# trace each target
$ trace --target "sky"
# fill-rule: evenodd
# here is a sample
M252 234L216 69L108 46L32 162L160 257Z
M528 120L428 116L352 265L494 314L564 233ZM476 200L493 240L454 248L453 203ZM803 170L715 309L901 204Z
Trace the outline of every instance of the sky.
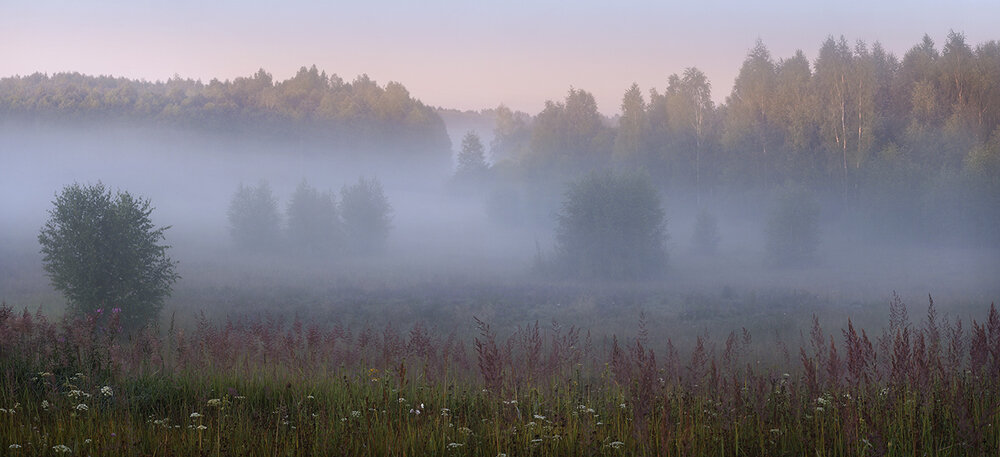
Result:
M347 2L236 0L0 0L0 77L72 71L93 75L109 75L156 81L178 76L206 81L248 76L263 67L279 81L293 75L300 67L313 65L348 81L363 73L382 84L398 80L427 105L476 110L503 105L536 114L547 100L562 100L571 87L592 92L602 113L619 113L622 95L634 81L647 93L651 87L662 91L669 75L694 65L709 75L715 101L724 102L748 50L761 38L775 58L790 57L799 48L812 60L826 36L880 43L899 57L928 33L940 47L950 30L963 33L972 45L999 38L1000 0L906 1L845 0L814 2L780 0L675 2L671 1L509 0L504 1L378 0Z

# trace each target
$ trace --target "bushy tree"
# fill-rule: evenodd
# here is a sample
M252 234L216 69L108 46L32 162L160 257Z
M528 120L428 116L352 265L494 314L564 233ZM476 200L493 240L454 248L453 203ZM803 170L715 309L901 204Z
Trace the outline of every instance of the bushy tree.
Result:
M237 191L232 198L228 213L230 232L237 247L249 251L265 251L274 249L277 245L280 238L280 218L277 207L277 202L267 182L262 179L257 186L246 186L241 183Z
M717 218L708 212L702 209L697 216L694 229L693 244L698 252L704 254L715 254L718 244L721 238L719 234Z
M357 253L372 253L382 249L391 228L392 208L384 194L382 186L377 178L367 178L361 177L356 184L344 187L341 191L341 215L348 248Z
M819 224L820 208L818 203L810 192L801 188L789 188L782 192L768 218L766 230L766 249L771 262L780 266L797 266L810 264L815 262L820 239L820 229Z
M167 255L168 246L162 244L166 227L156 228L149 217L152 211L149 201L121 191L113 193L99 182L96 186L75 184L65 187L55 200L48 219L38 235L45 270L54 288L65 295L71 310L80 313L95 313L104 308L109 316L117 308L122 324L135 328L154 320L179 276L175 271L175 263Z
M561 210L557 217L557 269L571 276L582 278L611 279L631 279L650 276L663 270L667 258L664 243L667 238L664 213L659 195L646 176L642 174L617 174L605 173L594 173L569 185Z
M293 249L318 255L330 254L338 245L341 237L340 223L334 196L331 192L321 193L303 180L296 189L287 208L288 242Z

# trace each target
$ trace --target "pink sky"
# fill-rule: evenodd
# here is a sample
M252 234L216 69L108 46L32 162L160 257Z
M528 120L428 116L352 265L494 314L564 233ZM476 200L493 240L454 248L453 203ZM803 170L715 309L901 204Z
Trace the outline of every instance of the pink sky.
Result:
M711 78L714 99L724 101L745 55L759 36L778 59L802 49L811 60L827 35L844 36L849 40L881 41L886 48L900 56L928 32L940 46L950 29L963 32L971 45L998 38L996 20L1000 15L1000 2L983 0L882 2L847 0L816 5L782 0L731 3L710 0L691 4L670 2L516 1L497 2L423 1L373 1L319 6L311 2L152 0L85 2L65 0L5 0L0 7L0 76L73 71L162 81L174 75L206 80L250 75L262 66L279 80L289 77L301 66L313 65L349 80L364 72L382 84L392 80L402 82L414 96L431 105L468 109L494 107L501 103L534 114L548 99L561 99L571 86L593 92L603 113L618 113L622 94L635 81L647 92L652 86L662 90L669 75L695 65Z

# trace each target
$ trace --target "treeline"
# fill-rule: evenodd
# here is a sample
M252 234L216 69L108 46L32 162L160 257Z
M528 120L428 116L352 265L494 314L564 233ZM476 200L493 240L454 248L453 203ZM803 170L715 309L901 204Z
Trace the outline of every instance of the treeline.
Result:
M262 180L255 186L240 185L231 200L228 212L229 229L235 246L243 252L274 254L285 252L317 258L330 258L339 254L365 256L379 253L383 249L392 227L392 208L378 179L361 177L357 183L341 188L339 203L333 191L321 192L303 180L297 187L286 208L284 224L278 204L267 181Z
M291 79L276 81L263 68L252 76L223 81L214 79L207 83L175 77L163 82L151 82L104 76L88 76L77 73L35 74L0 79L0 118L34 121L136 122L164 126L268 135L279 138L314 139L343 148L387 149L413 154L433 154L446 158L451 145L442 121L432 108L413 98L402 84L392 81L382 87L365 75L347 83L335 74L329 75L313 66L309 68L302 67Z
M927 35L900 59L880 46L828 37L811 63L800 50L788 58L775 58L761 41L749 51L726 103L717 106L712 100L712 86L704 73L695 67L667 77L666 88L644 91L636 84L625 92L616 126L601 116L591 93L573 88L562 102L549 101L541 112L528 121L502 106L495 113L497 124L490 150L495 173L506 181L581 174L598 168L645 169L663 189L692 191L699 197L725 191L768 190L803 185L867 217L897 221L887 232L951 233L996 239L995 228L1000 219L1000 95L1000 43L992 41L972 47L961 33L951 32L940 51ZM955 226L972 227L973 234L955 230Z

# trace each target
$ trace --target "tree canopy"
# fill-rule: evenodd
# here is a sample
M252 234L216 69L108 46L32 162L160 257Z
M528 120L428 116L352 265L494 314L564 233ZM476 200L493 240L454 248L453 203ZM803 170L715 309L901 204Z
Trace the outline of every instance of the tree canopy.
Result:
M0 117L25 121L53 121L96 122L109 120L195 129L219 130L284 138L316 139L342 149L361 148L369 151L391 151L418 156L446 157L451 146L441 119L432 108L413 98L402 84L392 81L382 87L365 74L348 83L335 74L330 75L313 67L302 67L290 80L276 81L263 68L251 76L222 81L213 79L207 83L176 76L166 81L151 82L104 76L88 76L77 73L35 74L0 79Z

